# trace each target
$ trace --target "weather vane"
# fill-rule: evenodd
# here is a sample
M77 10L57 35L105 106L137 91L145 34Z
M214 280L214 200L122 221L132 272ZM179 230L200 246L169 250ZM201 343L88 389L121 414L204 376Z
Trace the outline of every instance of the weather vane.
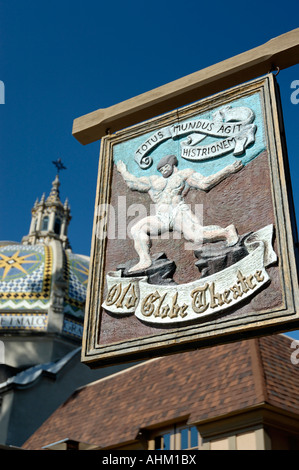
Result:
M52 161L52 163L56 166L58 175L59 173L59 171L66 169L67 169L63 164L60 158L55 161Z

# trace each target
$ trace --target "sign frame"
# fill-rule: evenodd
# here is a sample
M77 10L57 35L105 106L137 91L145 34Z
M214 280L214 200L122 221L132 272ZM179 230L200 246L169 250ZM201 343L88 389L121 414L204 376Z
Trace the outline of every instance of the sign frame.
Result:
M288 165L278 87L273 73L205 98L200 101L117 132L102 138L99 162L99 167L92 238L90 274L88 284L82 346L82 362L93 368L103 367L156 357L243 339L295 329L299 326L297 258L297 235L292 198ZM276 222L277 254L283 292L283 301L279 307L266 311L254 312L246 317L236 318L227 321L224 314L223 320L208 319L203 322L180 325L156 334L152 334L120 341L112 341L106 344L101 344L101 317L104 313L101 306L103 302L106 278L105 266L107 238L98 236L99 215L97 211L97 207L110 204L112 175L115 168L113 161L113 147L119 143L135 136L167 126L174 122L178 114L183 118L204 112L220 104L224 106L240 95L248 96L260 91L263 100L264 118L267 128L267 144L272 197ZM108 224L108 214L102 223L103 228Z

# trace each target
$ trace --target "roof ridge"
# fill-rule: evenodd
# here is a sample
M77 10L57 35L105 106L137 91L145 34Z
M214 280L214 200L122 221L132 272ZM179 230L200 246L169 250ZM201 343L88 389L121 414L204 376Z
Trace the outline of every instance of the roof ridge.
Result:
M44 373L49 373L55 375L62 370L65 365L81 350L81 346L69 352L57 361L52 361L45 363L36 364L18 372L13 376L9 377L5 382L0 383L0 390L8 389L9 386L14 386L14 385L19 387L26 386L33 383Z
M254 338L249 340L249 348L251 356L252 362L252 366L253 376L256 393L256 395L258 402L268 402L268 396L265 375L264 369L263 362L260 349L259 338Z
M137 363L133 363L133 365L129 365L125 368L99 378L93 381L83 385L79 387L75 390L75 392L80 391L83 389L94 386L100 382L113 379L117 376L130 372L136 368L140 367L145 366L150 363L153 362L163 359L163 355L161 358L159 355L159 357L147 359L143 361Z

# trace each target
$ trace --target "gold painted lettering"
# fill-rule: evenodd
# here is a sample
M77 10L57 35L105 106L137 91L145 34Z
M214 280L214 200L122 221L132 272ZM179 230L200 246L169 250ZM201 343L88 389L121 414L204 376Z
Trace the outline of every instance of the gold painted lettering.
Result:
M256 286L256 284L252 282L252 280L254 276L252 275L248 276L246 279L247 285L248 285L250 289L254 289Z
M160 314L160 310L164 300L165 300L165 298L167 294L166 292L161 298L160 296L160 300L158 305L154 313L155 318L156 317L161 316Z
M181 306L177 303L178 297L178 293L176 292L172 299L172 307L167 309L167 314L169 317L170 318L175 318L179 316L183 318L187 315L187 312L186 311L188 307L188 305L184 304Z
M152 293L145 297L141 304L141 312L144 316L148 317L152 315L155 309L155 307L154 302L161 297L159 293L157 291L154 293Z
M141 312L143 315L148 317L152 315L156 317L165 318L168 316L170 318L175 318L180 315L183 319L187 315L187 311L188 305L184 304L181 306L177 303L178 295L177 291L174 295L172 299L172 303L171 307L167 304L163 305L163 301L164 303L167 293L162 296L156 291L148 295L141 303Z
M123 302L125 297L127 293L131 287L131 283L129 283L123 290L121 294L118 299L117 303L114 305L118 308L123 308Z
M180 307L180 315L183 319L186 315L187 317L188 312L186 311L188 307L188 305L184 304Z
M106 300L106 304L109 306L114 304L118 299L121 293L121 286L120 284L116 284L112 286L108 292Z
M172 300L172 306L170 310L169 312L168 310L168 315L170 318L174 318L179 316L180 315L183 319L187 314L187 312L186 311L188 307L188 305L184 304L181 307L177 302L178 294L177 291Z
M239 298L237 297L242 297L243 293L240 286L236 285L235 285L230 288L230 289L233 293L234 300L235 299Z
M225 290L223 294L223 298L224 302L228 304L229 303L233 300L231 299L229 299L229 297L231 293L231 291L229 290Z
M164 318L168 316L168 313L170 310L169 304L168 306L167 304L161 308L161 318Z
M180 308L177 303L177 301L178 293L176 292L172 300L172 306L168 314L168 315L170 318L174 318L178 316L180 309Z
M208 289L209 285L207 282L204 286L200 287L198 287L191 292L192 302L192 308L194 312L199 314L204 312L208 308L209 304L206 299L206 290Z
M115 307L119 309L130 309L136 306L138 299L137 294L136 296L135 288L134 284L129 283L123 290L121 284L116 284L112 286L108 292L106 299L106 305L111 306L115 304Z
M237 281L241 286L244 293L248 292L249 290L248 286L247 286L245 281L246 279L242 273L240 272L242 271L238 271L237 277L238 279L238 281Z
M215 293L215 284L213 281L209 287L210 297L210 307L213 308L220 306L224 305L224 301L221 293Z
M261 270L257 270L254 276L255 276L255 277L257 281L258 282L262 282L264 279L264 277Z
M138 298L135 291L135 285L133 284L131 288L130 294L131 294L127 299L125 305L126 308L129 309L136 307L136 306L138 299Z

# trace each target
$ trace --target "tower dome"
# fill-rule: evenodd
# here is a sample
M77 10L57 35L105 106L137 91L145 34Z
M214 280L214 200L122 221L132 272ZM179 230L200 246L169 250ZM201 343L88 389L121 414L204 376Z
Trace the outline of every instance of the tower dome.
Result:
M43 347L44 360L53 360L60 356L60 352L56 354L62 348L62 352L66 353L81 342L83 327L84 312L89 264L89 258L72 252L67 233L71 216L68 201L61 203L59 190L60 184L58 170L48 197L42 196L40 201L36 201L32 209L32 216L28 235L24 236L20 243L0 242L0 334L9 337L27 337L36 342L41 336L51 342L52 346L48 348ZM39 352L39 348L28 348L28 354L12 361L12 366L22 367L22 361L27 364L36 363Z
M55 180L53 181L50 193L46 200L44 194L39 202L37 199L32 210L32 217L30 227L29 234L22 239L22 243L32 245L37 243L48 244L52 240L59 240L65 249L70 247L67 235L68 226L71 219L70 212L70 208L68 204L68 199L63 205L60 199L59 187L60 187L59 175L57 173Z

